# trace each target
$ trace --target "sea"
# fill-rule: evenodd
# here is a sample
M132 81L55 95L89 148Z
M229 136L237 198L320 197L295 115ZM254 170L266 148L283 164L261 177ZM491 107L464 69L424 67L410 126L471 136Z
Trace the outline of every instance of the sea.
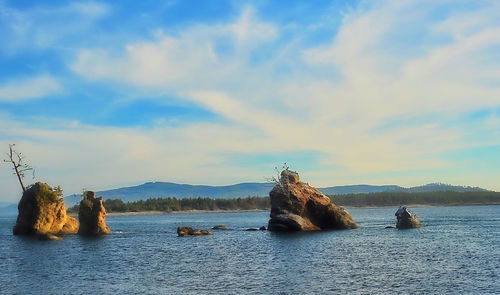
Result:
M385 226L395 226L395 208L358 208L348 209L360 228L352 230L281 234L264 231L245 231L267 225L269 212L165 214L160 215L108 216L106 221L114 233L105 237L91 238L74 235L65 237L60 241L44 241L11 235L15 217L0 217L0 294L417 294L500 294L500 206L421 207L410 208L421 220L424 226L417 229L399 230ZM177 226L191 226L198 229L209 229L216 225L226 225L229 230L212 230L212 236L178 237L176 231Z

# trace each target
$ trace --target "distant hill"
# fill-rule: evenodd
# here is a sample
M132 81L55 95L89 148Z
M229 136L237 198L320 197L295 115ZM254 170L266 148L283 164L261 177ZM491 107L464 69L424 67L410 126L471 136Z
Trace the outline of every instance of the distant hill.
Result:
M396 185L379 185L381 186L374 185L370 185L362 184L360 185L349 185L329 187L323 188L319 188L320 191L327 195L342 195L346 194L367 193L372 193L390 191L402 191L406 189Z
M274 185L270 183L242 183L233 185L221 186L196 185L180 184L166 182L149 182L137 186L121 188L97 192L97 196L102 196L106 199L120 199L124 201L129 201L144 200L150 198L162 198L175 197L180 199L185 198L195 198L199 197L218 198L226 199L233 198L253 196L267 196ZM71 195L65 198L66 206L72 206L78 203L81 199L81 195Z
M18 212L17 204L9 204L9 205L1 207L0 210L0 216L15 216L19 213Z
M0 208L6 207L11 205L14 203L4 202L0 201Z
M268 196L269 192L272 188L274 184L270 183L242 183L233 185L221 186L195 185L181 184L166 182L149 182L137 186L127 187L97 192L97 196L102 196L106 199L120 199L126 202L132 201L143 200L150 198L162 198L175 197L179 199L186 198L193 198L202 197L227 199L240 197L243 198L250 196ZM406 188L395 185L350 185L319 188L319 190L328 195L339 195L363 193L394 192L420 192L443 191L455 191L459 192L470 191L487 191L477 187L471 187L455 186L438 183L434 183L421 186ZM81 200L81 195L71 195L65 198L65 203L69 207L73 206Z
M440 192L444 191L457 192L477 192L481 191L485 192L489 190L486 190L479 187L461 186L456 186L447 184L439 183L430 183L432 184L428 184L404 189L405 192Z

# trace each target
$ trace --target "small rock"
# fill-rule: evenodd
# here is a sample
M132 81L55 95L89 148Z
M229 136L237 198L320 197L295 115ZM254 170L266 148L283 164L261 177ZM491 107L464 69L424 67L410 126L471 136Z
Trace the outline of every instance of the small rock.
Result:
M202 230L194 229L191 227L179 227L178 226L177 231L179 237L186 236L195 236L208 235L212 235L210 234L212 233L207 230Z
M396 228L393 226L386 226L385 229Z
M258 229L256 228L250 228L246 229L246 231L258 231Z
M415 214L411 212L405 207L400 207L395 214L397 218L396 228L400 229L404 229L417 228L421 227L422 225L419 219Z
M261 230L265 231L266 229L266 227L264 226L262 226L258 229Z
M288 182L292 184L298 183L300 182L300 178L298 173L297 172L286 169L281 172L281 177L280 179Z
M217 230L227 230L228 228L224 225L217 225L213 227L212 228L212 229Z

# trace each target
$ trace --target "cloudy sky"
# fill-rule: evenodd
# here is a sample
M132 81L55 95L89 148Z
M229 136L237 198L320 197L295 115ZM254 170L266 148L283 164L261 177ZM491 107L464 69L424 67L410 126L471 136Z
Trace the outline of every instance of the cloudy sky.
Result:
M500 191L500 1L492 1L121 1L97 2L74 1L0 1L0 148L7 152L9 143L14 143L36 170L36 180L62 186L65 194L78 193L83 189L102 190L151 181L164 181L217 185L264 180L274 174L274 167L286 162L313 186L324 186L366 183L411 186L434 182L477 186ZM8 165L2 162L0 173L0 201L18 201L20 188Z

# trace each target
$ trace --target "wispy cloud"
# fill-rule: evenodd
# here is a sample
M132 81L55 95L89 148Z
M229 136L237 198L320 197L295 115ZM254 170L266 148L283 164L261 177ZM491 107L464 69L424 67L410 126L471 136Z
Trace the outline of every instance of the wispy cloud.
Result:
M65 63L73 72L72 85L79 85L78 90L88 87L120 89L118 97L127 92L127 99L184 100L224 119L208 123L199 120L173 127L162 124L133 128L97 127L77 122L55 124L64 128L41 124L35 127L11 118L0 123L0 145L16 138L39 163L54 183L60 183L73 192L87 183L100 188L149 180L164 180L218 184L249 180L258 181L269 174L276 163L269 163L269 172L252 166L239 167L230 162L239 155L283 154L312 155L319 169L304 171L313 185L328 185L359 182L416 185L432 180L500 189L493 179L499 176L492 166L480 171L471 166L474 182L466 182L467 175L457 173L457 160L443 156L454 151L479 150L486 146L500 146L497 110L500 106L500 24L496 2L461 2L383 1L361 1L359 5L333 16L339 20L317 14L305 29L298 24L263 16L257 7L245 6L235 15L206 22L194 21L171 27L154 23L146 29L152 34L130 35L126 42L109 44L104 31L99 42L73 45L76 51L65 52ZM117 10L97 2L83 5L73 4L63 7L92 24ZM3 85L3 100L26 99L27 80ZM335 24L339 26L326 30L332 34L310 43L313 28L325 28ZM19 22L12 22L18 31L34 32L34 25L22 16ZM470 113L488 110L485 115L472 119ZM99 93L97 100L113 99ZM57 94L57 77L52 92Z
M0 101L20 101L24 100L40 98L45 97L51 95L56 95L62 91L62 87L58 81L54 77L47 75L42 75L34 77L25 78L8 82L0 86Z
M124 51L118 54L101 49L85 49L80 51L72 67L75 72L89 79L106 79L131 82L140 87L150 87L158 89L173 91L216 87L227 80L235 80L235 74L243 78L249 69L248 64L252 50L275 39L278 33L277 29L274 25L259 21L251 8L246 8L235 22L227 24L207 25L196 25L181 32L176 36L168 36L161 30L156 31L155 40L151 41L128 44L124 47Z
M84 34L100 19L110 13L110 6L106 4L97 2L73 2L63 6L45 5L37 5L28 9L18 9L12 8L0 3L0 24L2 24L0 31L4 39L9 41L0 43L0 49L9 54L14 55L19 54L19 52L30 51L36 49L59 48L66 48L74 46L78 43L84 40L75 38Z
M344 22L330 44L311 48L303 44L292 44L284 56L279 54L263 66L251 64L252 50L263 44L281 47L275 42L281 27L260 20L249 10L244 11L234 23L191 27L175 36L162 36L157 40L127 45L121 54L95 49L82 50L72 66L76 73L91 79L107 79L135 84L138 88L148 88L177 93L186 99L193 100L233 121L236 127L247 133L247 126L256 127L272 140L256 149L278 149L284 146L298 150L314 150L331 155L332 162L357 171L377 171L417 169L447 164L433 156L440 151L468 144L460 128L443 128L439 122L425 122L413 127L396 127L382 133L372 134L374 127L399 117L436 113L445 116L499 105L499 86L486 87L472 75L479 74L497 80L496 71L476 58L480 53L499 44L500 31L492 25L467 26L467 34L462 38L447 39L445 35L455 36L457 31L443 32L453 14L443 19L430 17L441 7L427 2L421 11L417 9L421 4L411 1L400 3L387 1L365 6L344 16ZM402 34L407 27L414 26L420 20L425 20L414 36ZM411 54L405 44L411 38L420 38ZM292 59L298 66L292 71L278 71ZM236 49L241 39L254 46L241 52ZM340 73L335 77L320 74L326 66ZM221 38L229 42L230 54L218 47ZM438 26L440 37L434 35ZM438 37L447 42L435 42ZM362 144L369 144L369 150Z

